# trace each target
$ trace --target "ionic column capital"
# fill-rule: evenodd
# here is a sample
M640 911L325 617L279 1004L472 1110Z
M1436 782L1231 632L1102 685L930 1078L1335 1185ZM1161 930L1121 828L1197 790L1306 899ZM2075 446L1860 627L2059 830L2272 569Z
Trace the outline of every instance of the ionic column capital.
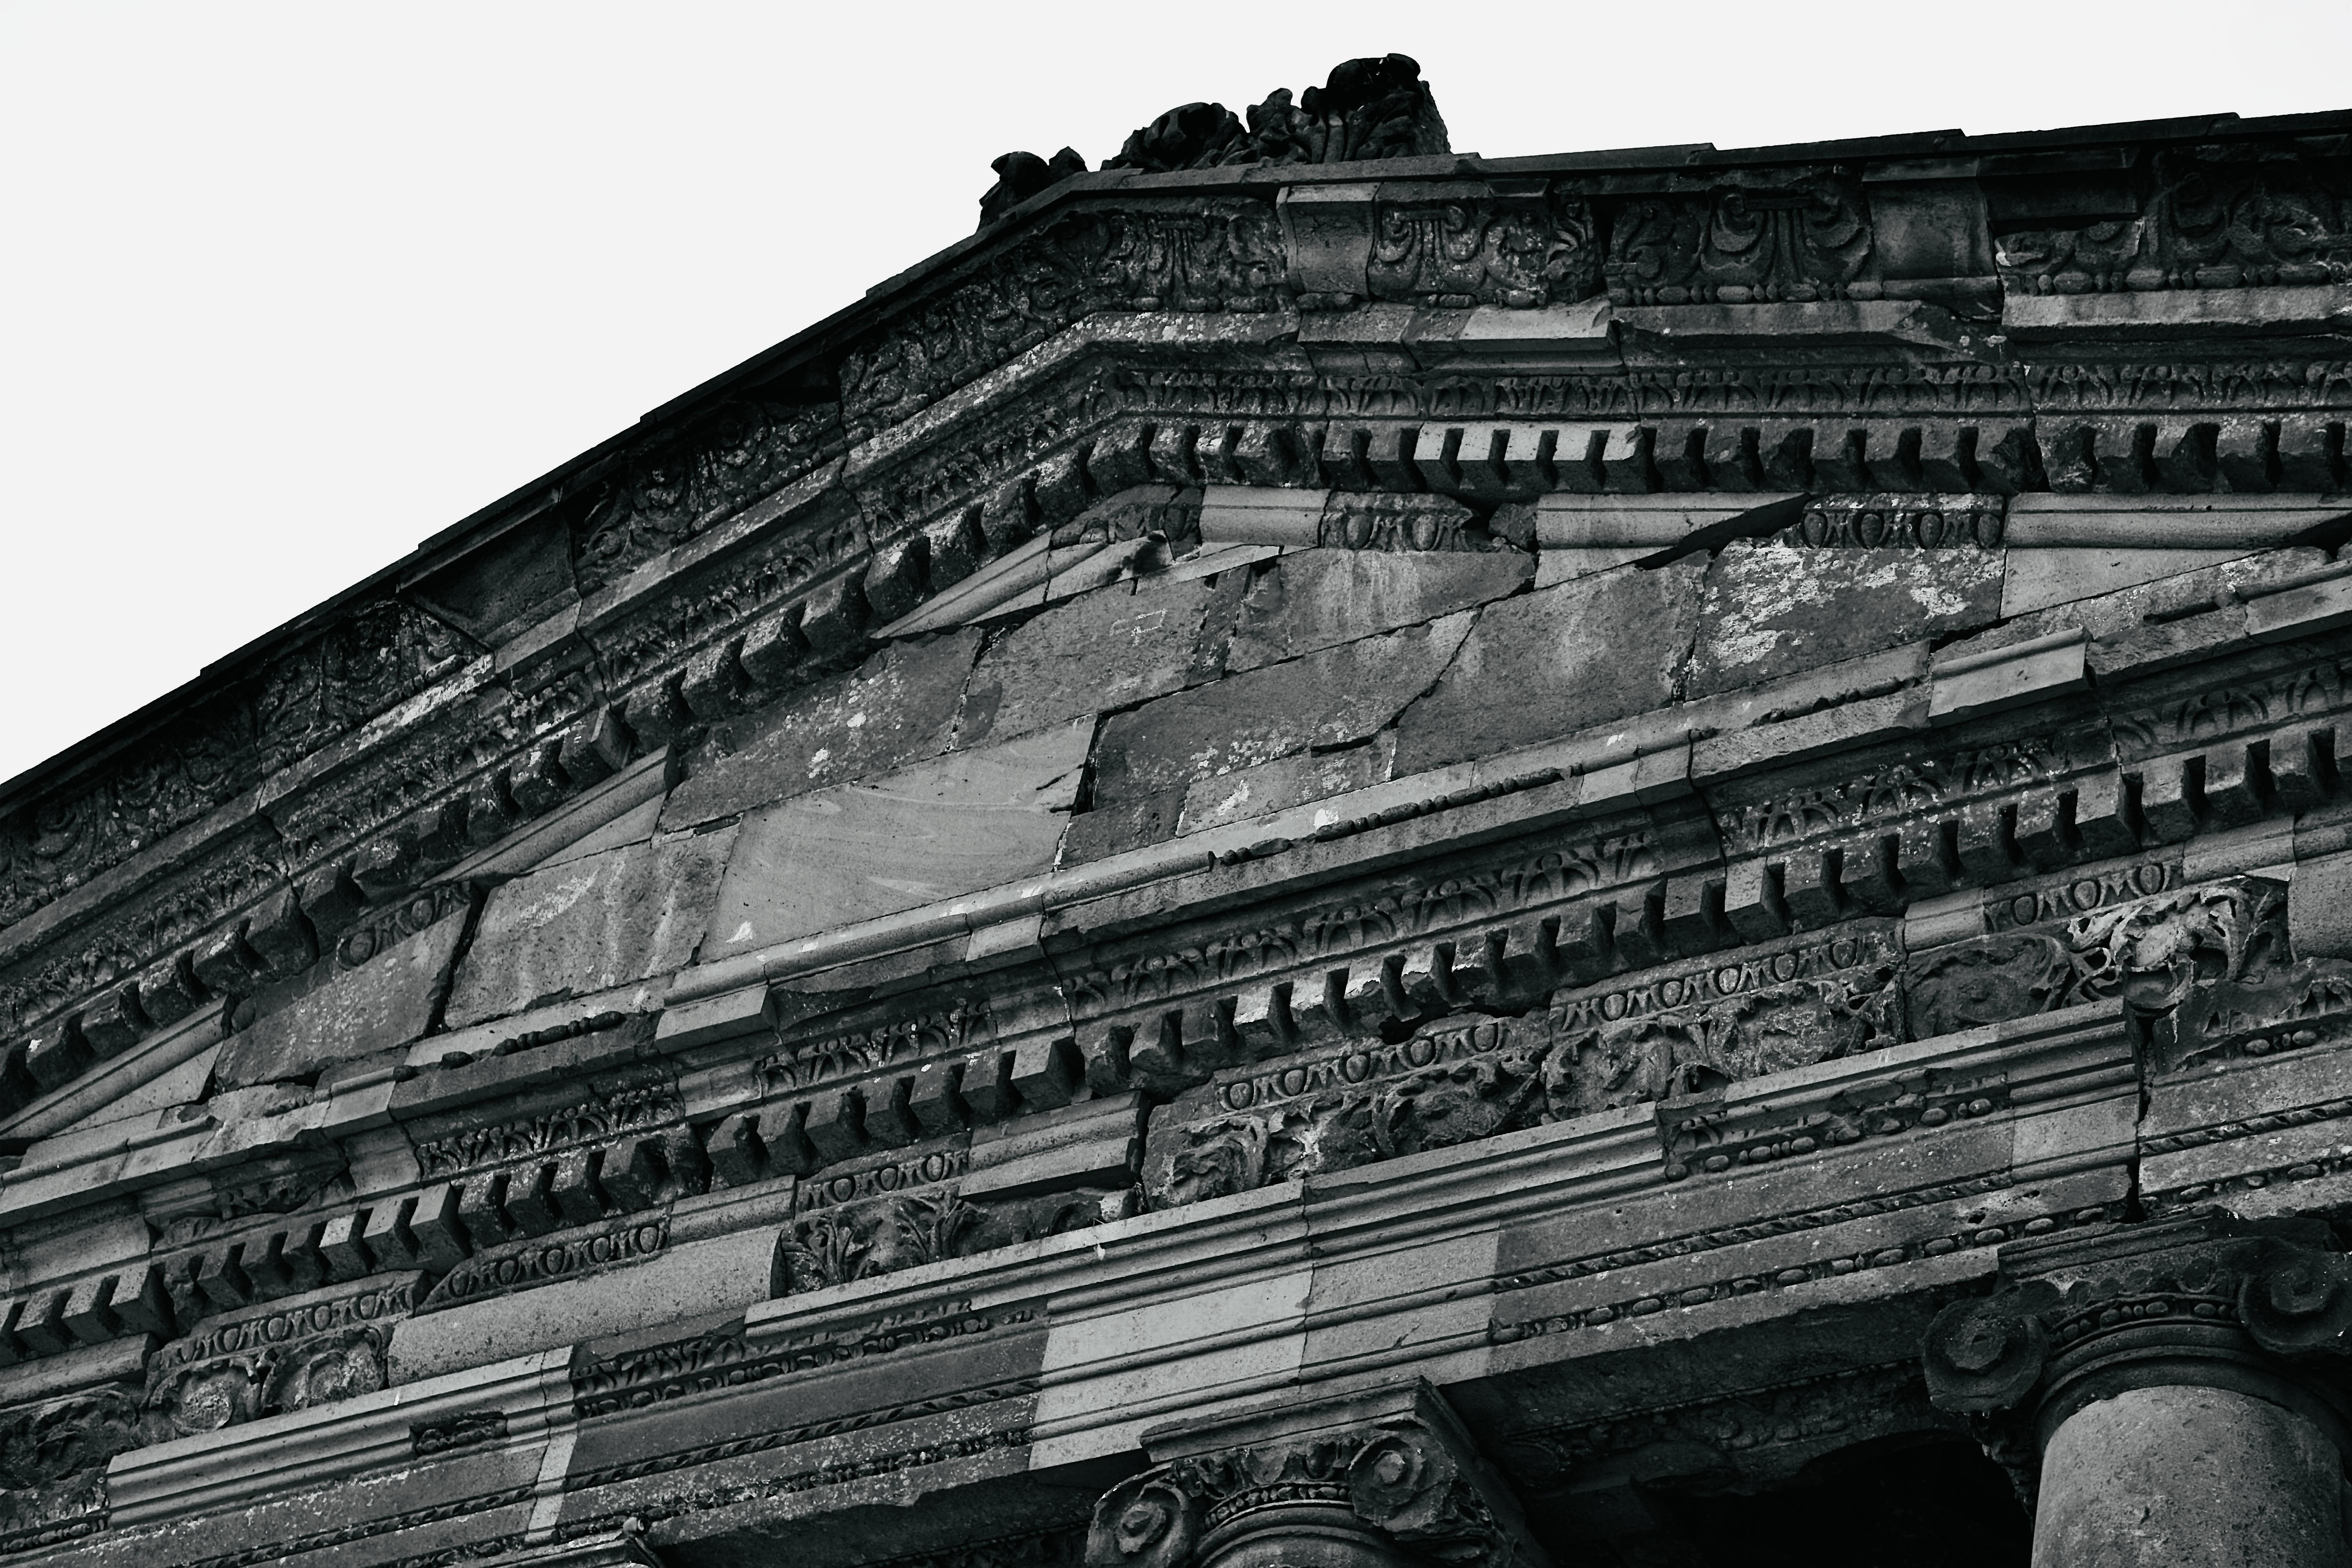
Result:
M1087 1568L1391 1568L1428 1557L1463 1568L1549 1568L1549 1559L1528 1536L1515 1500L1488 1470L1434 1389L1417 1382L1396 1389L1303 1402L1148 1433L1146 1450L1160 1463L1113 1489L1098 1501L1087 1536Z
M2029 1415L2041 1441L2077 1408L2132 1387L2197 1385L2229 1388L2278 1403L2306 1415L2352 1452L2352 1430L2329 1373L2352 1352L2352 1258L2328 1249L2326 1226L2300 1222L2249 1223L2210 1212L2152 1225L2120 1226L2100 1235L2003 1248L2001 1288L1990 1297L1952 1303L1936 1317L1926 1336L1923 1361L1930 1397L1940 1408L1974 1416Z

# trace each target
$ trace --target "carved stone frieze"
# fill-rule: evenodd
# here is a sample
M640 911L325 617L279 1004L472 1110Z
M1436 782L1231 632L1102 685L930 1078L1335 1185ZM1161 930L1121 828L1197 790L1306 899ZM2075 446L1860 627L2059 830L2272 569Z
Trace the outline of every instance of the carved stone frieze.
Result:
M1335 492L1320 519L1318 543L1323 547L1415 553L1435 552L1480 552L1508 547L1491 534L1477 513L1460 501L1439 495L1396 495L1370 492Z
M411 1427L412 1453L419 1459L501 1443L508 1436L509 1425L505 1413L494 1410L465 1413L434 1422L417 1424Z
M2206 682L2156 705L2127 707L2109 718L2120 757L2134 761L2339 710L2346 702L2344 662L2332 658L2233 680Z
M801 1292L947 1259L971 1256L1127 1216L1135 1206L1131 1190L1081 1189L1033 1195L966 1200L950 1182L870 1199L815 1206L794 1220L782 1248L791 1292Z
M415 1310L422 1314L482 1298L503 1294L639 1262L658 1255L669 1244L670 1222L667 1212L640 1212L598 1225L499 1244L476 1252L445 1275Z
M1244 199L1222 197L1125 212L1076 211L984 260L966 277L845 356L840 369L844 416L852 443L860 441L1097 310L1265 310L1275 307L1286 267L1271 205Z
M165 1437L210 1431L267 1415L299 1409L374 1391L385 1384L384 1353L393 1323L415 1309L423 1289L422 1275L383 1277L359 1289L321 1292L263 1310L236 1313L163 1346L149 1361L144 1407Z
M1520 193L1481 182L1456 193L1441 184L1416 188L1412 200L1384 201L1375 210L1371 247L1366 269L1370 295L1375 300L1407 300L1444 308L1492 305L1524 308L1582 300L1598 291L1601 266L1596 221L1588 202L1534 180Z
M805 1089L836 1079L862 1074L913 1060L950 1054L987 1038L991 1028L985 998L959 999L941 1011L888 1020L867 1029L795 1044L761 1059L755 1068L770 1093Z
M1819 548L1910 549L1999 548L2005 512L2004 498L1990 494L1879 493L1822 498L1809 504L1798 522L1773 538L1781 544Z
M620 471L602 483L577 526L577 576L583 594L625 575L644 562L684 542L837 455L843 443L838 406L830 403L803 404L742 399L724 405L689 430L672 434L625 459Z
M2110 762L2112 754L2104 726L2087 725L2047 734L2026 734L1985 744L1853 765L1843 775L1792 787L1778 780L1752 786L1743 782L1718 787L1727 849L1735 856L1761 853L1834 835L1952 810L1976 799L2056 784L2083 770Z
M1359 955L1420 936L1433 936L1494 918L1538 910L1658 874L1661 867L1655 835L1648 826L1629 824L1615 831L1562 837L1503 862L1403 876L1351 899L1318 902L1281 920L1219 931L1195 945L1113 956L1067 981L1073 1011L1084 1016L1157 1003L1225 983L1322 960Z
M684 1109L674 1086L666 1076L646 1076L639 1081L624 1081L603 1086L590 1098L514 1121L467 1128L418 1142L416 1153L421 1177L427 1182L447 1179L566 1150L604 1142L632 1131L665 1125L681 1118Z
M1837 173L1820 172L1764 185L1726 185L1702 195L1646 196L1627 201L1614 217L1604 267L1611 300L1621 306L1837 299L1849 297L1873 261L1873 234L1866 203L1857 183Z
M28 1551L78 1538L104 1527L106 1504L105 1470L110 1458L152 1441L135 1394L105 1387L0 1415L0 1552Z
M1901 994L1893 982L1898 957L1890 925L1872 924L1717 964L1685 964L1621 987L1556 994L1548 1012L1523 1018L1452 1017L1423 1025L1395 1044L1370 1034L1254 1066L1222 1069L1154 1115L1146 1186L1155 1205L1179 1205L1672 1095L1679 1086L1708 1087L1891 1045L1903 1038Z
M2051 294L2337 284L2352 279L2352 168L2341 156L2314 156L2291 143L2166 149L2156 153L2152 188L2137 216L2008 232L1997 240L2002 284L2012 292Z
M2310 1047L2352 1035L2352 964L2337 959L2297 959L2288 947L2284 886L2263 879L2238 877L2106 906L2042 926L2015 924L1999 933L1913 954L1905 973L1915 1031L1925 1037L2099 999L2118 998L2153 1022L2154 1066L2172 1072L2222 1058ZM2143 867L2153 880L2163 868Z

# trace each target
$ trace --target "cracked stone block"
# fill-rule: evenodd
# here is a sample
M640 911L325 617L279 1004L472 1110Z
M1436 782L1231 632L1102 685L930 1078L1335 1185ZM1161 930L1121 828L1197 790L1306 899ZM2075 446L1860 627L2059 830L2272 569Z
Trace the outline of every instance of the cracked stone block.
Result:
M1372 551L1315 549L1288 553L1249 585L1225 666L1235 673L1476 606L1517 592L1534 574L1535 557L1517 551L1393 553Z
M1014 737L1095 712L1139 703L1217 677L1233 620L1234 604L1246 574L1234 574L1231 585L1202 579L1108 585L1066 601L1008 633L980 659L971 680L957 733L959 747Z
M965 683L982 637L975 629L931 639L892 643L853 671L814 683L766 709L717 726L691 759L689 776L672 792L663 816L664 827L677 828L711 821L882 771L946 749Z
M1339 748L1365 740L1387 726L1438 678L1469 634L1475 612L1464 611L1422 626L1358 640L1225 679L1208 687L1174 695L1106 721L1096 752L1096 798L1098 805L1132 800L1318 748Z
M1736 543L1718 552L1706 574L1700 633L1692 658L1689 696L1700 696L1785 677L1899 644L1981 628L2000 618L2004 571L2002 553L1964 548L1929 551L1803 548Z
M1004 883L1051 867L1081 778L1093 721L1083 720L985 749L950 753L881 779L798 797L747 819L719 891L701 957L706 961Z
M455 980L446 1021L455 1027L664 973L688 963L704 928L737 830L732 828L630 845L534 871L496 889L484 906L480 926Z
M1620 570L1504 600L1484 607L1457 657L1433 689L1408 709L1400 721L1395 773L1399 776L1557 737L1670 702L1696 628L1703 558L1689 558L1654 571Z
M324 1067L401 1046L424 1035L467 923L466 911L447 916L355 968L337 970L331 980L265 1015L222 1044L215 1081L224 1089L282 1080L315 1073Z

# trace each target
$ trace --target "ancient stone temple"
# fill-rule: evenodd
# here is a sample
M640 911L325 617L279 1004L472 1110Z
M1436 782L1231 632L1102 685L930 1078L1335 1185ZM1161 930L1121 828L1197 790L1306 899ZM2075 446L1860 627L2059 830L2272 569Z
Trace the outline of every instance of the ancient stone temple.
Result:
M1175 109L1093 171L1074 153L1001 158L978 233L500 502L0 791L0 1551L77 1568L1580 1568L1591 1565L2351 1565L2343 1504L2352 1404L2352 115L1499 159L1454 154L1416 66L1389 56L1248 110Z

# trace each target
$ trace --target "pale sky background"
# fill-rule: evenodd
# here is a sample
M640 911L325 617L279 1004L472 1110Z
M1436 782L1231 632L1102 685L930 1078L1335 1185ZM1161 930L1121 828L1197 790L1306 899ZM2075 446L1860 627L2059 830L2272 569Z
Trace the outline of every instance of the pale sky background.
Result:
M1734 146L1951 128L1980 132L2233 110L2247 117L2352 106L2352 4L1805 5L1318 4L1209 5L644 4L0 2L0 779L68 745L698 383L823 316L971 229L996 153L1073 145L1096 164L1137 124L1194 98L1243 109L1279 85L1301 89L1348 56L1402 51L1421 61L1458 150L1496 156L1689 142Z

